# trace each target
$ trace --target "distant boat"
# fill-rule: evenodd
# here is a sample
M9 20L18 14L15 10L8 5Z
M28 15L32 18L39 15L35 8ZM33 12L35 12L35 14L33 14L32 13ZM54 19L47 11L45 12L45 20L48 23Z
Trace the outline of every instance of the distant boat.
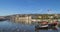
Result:
M0 21L4 21L8 19L0 19Z

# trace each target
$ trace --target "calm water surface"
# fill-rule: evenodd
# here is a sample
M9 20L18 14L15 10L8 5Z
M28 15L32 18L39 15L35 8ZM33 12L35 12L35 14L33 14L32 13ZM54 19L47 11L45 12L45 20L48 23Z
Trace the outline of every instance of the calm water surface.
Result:
M23 24L17 23L10 21L1 21L0 24L0 32L56 32L60 32L60 29L56 30L50 30L52 29L44 30L39 29L41 30L37 30L35 31L35 25L30 24L32 25L27 24Z

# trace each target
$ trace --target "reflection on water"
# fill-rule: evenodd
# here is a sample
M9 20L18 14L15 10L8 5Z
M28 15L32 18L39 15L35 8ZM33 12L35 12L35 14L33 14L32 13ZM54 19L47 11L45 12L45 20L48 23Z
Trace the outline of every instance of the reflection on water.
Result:
M2 21L4 22L0 22L0 32L34 32L34 26L32 25L25 25L17 23L15 23L7 21Z
M3 21L1 22L0 23L0 32L59 32L60 30L60 29L56 30L46 29L48 30L44 30L38 29L40 30L35 30L35 26L31 24L32 25L26 24L24 24L20 23L22 24L13 22L7 21Z

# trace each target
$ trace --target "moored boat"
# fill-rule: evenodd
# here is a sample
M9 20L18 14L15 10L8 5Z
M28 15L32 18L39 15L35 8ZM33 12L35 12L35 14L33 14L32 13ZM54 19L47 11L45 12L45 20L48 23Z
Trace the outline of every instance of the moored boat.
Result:
M41 22L39 23L41 24L36 25L35 28L40 29L45 29L56 28L56 26L58 23L58 21L52 22L54 23L49 23L45 21Z
M54 21L53 23L49 23L48 26L48 28L56 28L56 27L58 23L58 21Z
M35 26L35 28L40 29L47 29L48 27L48 22L44 21L40 22L39 23L39 24Z

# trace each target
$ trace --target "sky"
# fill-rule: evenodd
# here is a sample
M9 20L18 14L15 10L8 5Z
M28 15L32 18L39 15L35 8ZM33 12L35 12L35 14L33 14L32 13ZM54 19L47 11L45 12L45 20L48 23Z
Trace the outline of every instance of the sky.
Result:
M60 0L0 0L0 16L12 15L13 14L60 14Z

